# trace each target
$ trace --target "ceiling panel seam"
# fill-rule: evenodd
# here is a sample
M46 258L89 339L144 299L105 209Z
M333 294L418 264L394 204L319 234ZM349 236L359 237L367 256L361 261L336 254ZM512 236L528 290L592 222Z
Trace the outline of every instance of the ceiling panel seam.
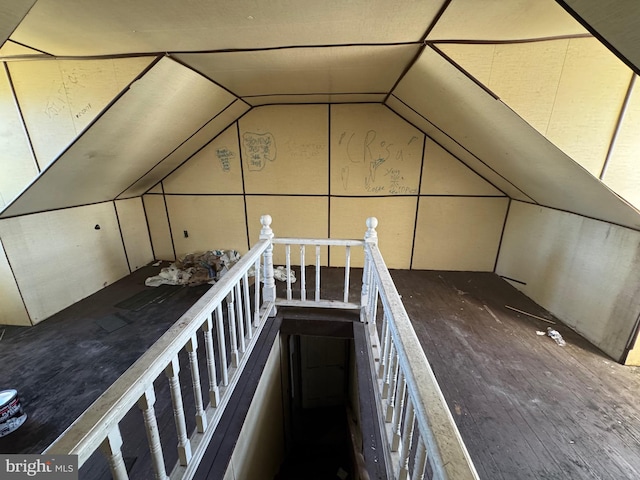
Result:
M636 81L637 75L632 71L630 81L616 122L602 168L599 176L599 180L603 181L613 152L616 144L618 134L622 125Z
M200 71L187 64L180 59L168 54L167 57L184 67L206 79L235 97L241 101L247 104L248 107L251 107L251 105L241 99L242 97L231 90Z
M239 98L243 99L258 98L276 96L297 96L304 97L302 96L325 95L329 96L342 95L386 95L388 92L380 92L360 91L355 92L345 92L333 93L329 92L297 93L273 93L263 94L249 95L245 95ZM328 103L326 102L319 102L322 103Z
M27 10L21 17L20 19L15 25L9 34L4 38L0 39L0 46L2 46L6 41L10 39L10 38L18 27L24 20L31 10L35 4L37 0L33 0L32 4L31 5Z
M493 270L494 273L497 273L497 267L499 259L503 241L510 210L513 198L512 200L509 196L509 199L505 215L497 250Z
M331 104L348 105L377 104L383 104L382 99L380 102L364 101L340 102L335 103L333 102L283 102L258 104L256 105L251 104L251 108L255 108L267 106L289 106L312 105L326 105Z
M557 3L563 8L578 22L604 45L615 55L638 75L640 75L640 67L637 66L624 55L593 27L587 22L570 6L563 0L556 0Z
M2 239L0 236L0 248L4 254L8 265L11 272L11 275L13 279L21 299L22 303L24 307L25 313L31 325L35 325L28 310L24 297L13 268L11 261L2 241Z
M156 254L151 233L151 228L149 224L149 219L146 207L146 204L142 195L140 197L142 205L143 212L144 214L147 231L148 236L152 254L154 260L157 260Z
M564 213L575 215L587 219L604 223L637 232L640 232L640 228L636 228L632 227L608 220L601 219L599 218L586 215L568 210L555 207L539 203L535 204L528 202L516 199L512 199L512 201L520 202L526 204L532 205Z
M428 119L397 96L393 95L393 97L420 117L426 121L443 134L449 138L477 160L524 195L532 200L533 204L538 204L538 202L512 182L497 171L481 159L450 135L444 131ZM426 132L423 132L437 144L451 155L462 163L494 187L509 197L503 190L475 170L465 162L427 134ZM398 112L388 105L384 105L406 121L422 131L420 128L405 118Z
M460 65L440 49L436 45L432 43L428 43L428 46L437 53L450 63L468 78L488 94L496 100L499 100L499 96L497 95Z
M54 208L43 209L21 213L10 215L4 215L0 218L0 222L3 220L11 218L17 218L32 215L38 214L58 211L76 208L88 206L97 205L114 201L114 199L109 199L93 202L82 203L75 205L71 205L62 207ZM4 211L3 209L0 214ZM5 206L8 207L9 205Z
M128 254L124 239L124 235L117 208L115 199L112 203L115 216L121 240L122 247L129 272L132 273L131 263L130 263Z
M4 67L7 78L11 91L14 103L18 111L20 119L20 123L25 134L26 135L33 162L38 173L38 174L42 171L38 162L30 133L26 125L23 112L17 97L13 80L8 67L6 63L4 63Z
M424 136L423 138L422 153L422 159L420 169L418 184L418 198L416 204L416 210L414 220L413 236L412 240L411 251L409 266L410 271L413 267L413 263L418 224L420 201L420 193L422 190L422 182L423 178L424 170L426 147L426 141L427 137L426 133L422 132Z
M422 38L420 47L412 59L401 73L383 101L385 104L401 81L408 72L418 60L426 47L427 38L450 4L452 0L445 0L441 7L432 20L426 30Z
M542 37L502 40L485 40L463 39L442 39L427 41L428 44L452 44L475 45L505 45L542 42L560 40L590 38L594 36L589 33L583 33L581 34L571 34Z
M120 197L162 163L186 143L212 122L235 104L241 100L236 98L230 103L206 122L199 128L153 166L147 171L116 196L115 199L121 199ZM196 152L195 152L182 162L180 164L177 168L182 165L205 146L198 148ZM140 195L135 195L132 197L122 197L125 198L134 198ZM221 130L224 131L228 126L228 125ZM167 177L169 175L165 175L163 179ZM176 170L174 168L171 172ZM205 145L209 143L208 141Z

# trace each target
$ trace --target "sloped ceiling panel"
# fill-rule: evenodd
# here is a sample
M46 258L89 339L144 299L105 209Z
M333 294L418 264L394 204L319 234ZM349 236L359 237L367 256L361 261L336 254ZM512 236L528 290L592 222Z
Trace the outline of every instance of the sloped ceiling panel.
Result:
M195 72L165 57L157 63L102 115L25 191L1 213L1 218L30 213L112 200L129 187L133 179L141 178L163 159L201 128L235 99L232 95Z
M592 30L600 36L605 38L609 44L621 54L627 61L635 66L635 71L640 73L640 3L636 0L558 0L558 3L564 6L571 12L589 24Z
M236 100L219 113L192 136L148 172L117 198L128 198L138 196L144 194L156 184L193 155L212 139L215 137L233 122L249 110L250 106L240 100Z
M430 122L419 113L408 105L404 103L395 96L392 96L387 100L386 105L399 115L420 129L458 159L490 183L513 199L529 202L533 202L533 200L499 173L474 155L452 137L448 135Z
M12 0L0 3L0 47L7 40L35 3L35 0Z
M547 206L635 228L640 228L640 218L635 210L553 145L508 107L492 97L432 49L426 49L395 90L394 95L413 108L430 122L472 153L534 200Z
M430 41L445 40L513 40L541 38L569 35L586 34L586 30L569 15L553 0L481 0L453 0L426 39Z
M335 94L358 93L384 93L389 91L403 71L417 53L419 45L394 45L392 46L362 46L298 48L252 51L175 55L176 58L224 86L239 96L251 101L247 97L290 94Z
M122 53L165 52L271 47L290 45L323 45L334 44L415 42L421 40L427 27L445 1L381 0L326 1L302 0L294 3L282 0L259 2L252 0L240 0L231 2L227 0L178 2L170 0L111 0L39 0L28 16L12 36L14 40L56 55L82 56Z

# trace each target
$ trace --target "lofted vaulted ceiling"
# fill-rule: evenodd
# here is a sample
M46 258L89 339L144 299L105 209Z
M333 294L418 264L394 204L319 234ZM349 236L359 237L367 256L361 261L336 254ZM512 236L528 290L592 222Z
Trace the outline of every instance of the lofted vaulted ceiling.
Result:
M278 103L381 102L419 128L510 197L640 229L639 200L633 197L640 180L626 173L635 154L634 122L640 118L640 99L633 89L640 59L638 7L634 1L554 0L440 0L268 1L220 1L116 0L108 2L93 0L14 1L0 8L0 57L16 89L42 89L30 66L49 62L97 62L139 59L120 91L113 94L89 123L75 126L73 138L54 148L50 159L38 158L42 170L35 180L0 213L4 217L136 196L145 192L253 106ZM592 69L586 59L594 57L596 51L611 55L602 71ZM597 105L586 113L575 105ZM23 112L28 130L30 112ZM577 88L595 83L598 88ZM51 148L54 138L41 148Z

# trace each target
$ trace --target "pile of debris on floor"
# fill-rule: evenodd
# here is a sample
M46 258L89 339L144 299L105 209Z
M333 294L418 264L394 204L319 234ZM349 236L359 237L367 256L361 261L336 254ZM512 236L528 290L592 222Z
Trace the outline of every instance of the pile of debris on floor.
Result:
M182 285L195 286L205 284L213 284L222 278L241 258L240 254L234 250L210 250L202 253L192 253L185 255L167 267L162 268L158 275L149 277L144 281L146 286L155 287L162 285ZM286 267L276 267L274 271L274 276L277 280L286 281ZM291 282L296 283L295 272L290 270ZM251 277L255 275L252 267L247 274Z
M155 287L165 284L168 285L182 285L195 286L208 283L212 284L219 280L240 258L240 254L234 250L211 250L201 253L191 253L180 257L177 261L162 269L158 275L147 278L144 285Z

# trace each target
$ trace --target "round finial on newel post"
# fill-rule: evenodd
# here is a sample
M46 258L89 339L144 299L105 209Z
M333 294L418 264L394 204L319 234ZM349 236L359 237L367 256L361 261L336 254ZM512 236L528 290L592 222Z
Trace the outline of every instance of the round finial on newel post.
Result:
M367 230L364 237L365 241L373 242L377 243L377 233L376 228L378 225L378 219L375 217L368 217L366 221Z
M260 221L262 225L262 228L260 232L260 238L273 238L273 232L270 226L272 222L272 217L267 214L260 217Z

